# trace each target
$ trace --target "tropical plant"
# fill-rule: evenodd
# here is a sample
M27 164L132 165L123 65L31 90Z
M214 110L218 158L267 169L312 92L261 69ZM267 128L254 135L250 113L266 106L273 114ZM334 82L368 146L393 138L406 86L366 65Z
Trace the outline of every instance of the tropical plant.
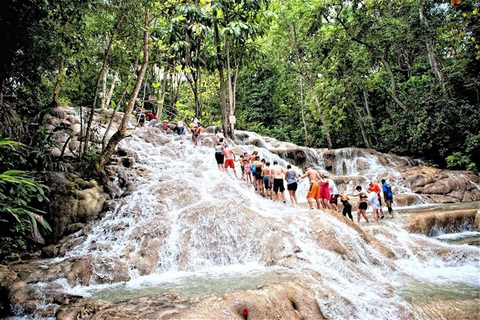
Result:
M52 231L50 226L46 220L42 216L45 212L34 207L33 204L49 201L45 193L49 188L35 180L34 173L21 170L8 170L0 173L0 223L2 231L2 242L6 243L0 250L0 255L9 250L9 246L22 250L26 250L26 239L32 239L39 243L43 241L39 234L38 223L47 230ZM8 139L0 138L0 149L20 147L19 143Z

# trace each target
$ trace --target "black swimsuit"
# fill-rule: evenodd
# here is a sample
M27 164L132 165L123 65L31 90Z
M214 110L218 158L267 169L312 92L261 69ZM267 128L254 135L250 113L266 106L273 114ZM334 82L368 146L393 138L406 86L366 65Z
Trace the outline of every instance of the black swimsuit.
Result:
M342 213L345 216L347 216L348 213L348 216L352 221L353 219L351 212L352 207L348 200L342 200L341 198L341 201L344 207Z
M360 201L359 206L358 208L364 210L368 209L367 208L367 202L361 202ZM365 195L362 196L361 194L359 197L361 199L366 199L369 198Z

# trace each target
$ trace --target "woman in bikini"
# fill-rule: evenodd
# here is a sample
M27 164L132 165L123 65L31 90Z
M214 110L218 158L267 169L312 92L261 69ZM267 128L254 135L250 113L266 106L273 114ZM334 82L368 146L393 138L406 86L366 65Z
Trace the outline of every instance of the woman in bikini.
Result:
M369 223L368 219L366 215L367 203L367 199L368 197L365 192L362 191L362 187L361 186L357 186L356 188L357 192L356 194L350 194L348 195L354 196L358 196L359 198L359 204L357 212L357 222L360 223L361 217L362 216L364 217L367 222L368 223Z

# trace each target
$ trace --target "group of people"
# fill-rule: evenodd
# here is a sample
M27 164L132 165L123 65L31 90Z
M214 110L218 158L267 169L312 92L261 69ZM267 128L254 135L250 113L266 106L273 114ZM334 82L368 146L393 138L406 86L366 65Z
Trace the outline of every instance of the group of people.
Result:
M392 207L393 197L391 186L382 178L381 182L383 188L371 181L366 192L362 190L362 186L356 186L356 193L344 194L339 193L335 183L327 174L319 172L311 167L305 167L302 176L288 165L286 169L273 160L273 165L265 159L261 159L256 150L250 156L246 151L237 161L235 154L226 141L221 133L217 132L217 142L215 148L215 158L219 170L228 172L232 169L234 176L237 177L235 162L239 162L241 169L242 178L248 183L253 185L256 191L263 196L275 200L286 202L284 192L286 183L292 204L298 204L296 193L299 179L309 178L309 188L307 194L307 199L310 209L314 210L314 200L318 209L332 209L338 212L338 198L343 206L342 214L353 221L352 210L349 197L359 197L359 202L357 213L357 223L363 218L369 223L366 212L369 202L372 208L375 221L384 218L382 206L382 196L390 214L393 218L393 211Z
M390 216L393 217L393 210L392 206L393 200L393 195L391 187L384 178L381 180L382 188L377 184L370 182L366 192L362 190L362 186L356 186L356 193L344 194L340 194L333 180L328 178L327 174L321 173L312 168L305 167L305 172L300 178L308 177L309 181L309 189L307 194L307 198L310 208L314 210L313 203L315 199L318 209L325 209L329 208L338 211L338 197L343 205L342 215L349 217L353 222L352 210L352 206L349 201L351 197L359 197L359 203L357 213L357 222L360 222L362 216L368 223L370 223L365 213L369 202L372 208L375 222L378 222L380 213L380 219L384 218L382 206L382 192L384 201L387 206Z
M157 120L155 115L149 110L142 109L138 106L136 106L135 109L135 115L137 122L138 127L144 127L145 121L148 120L148 124L146 125L150 126L155 127L157 123Z
M193 117L192 120L192 124L191 128L187 128L183 120L178 120L174 128L173 127L173 132L178 134L181 140L184 140L184 136L187 130L190 130L192 134L192 139L196 147L197 145L200 134L206 130L201 126L197 117ZM137 127L144 127L145 121L148 118L148 126L156 127L158 123L155 115L150 111L142 109L137 105L135 115L137 122ZM165 135L170 131L168 120L164 120L162 128Z
M217 130L215 136L216 141L215 150L215 158L219 170L229 173L229 169L232 169L234 177L237 177L235 162L239 163L241 170L241 179L252 185L259 194L270 199L286 202L284 192L286 183L290 198L292 204L298 205L296 191L300 179L309 178L309 188L306 196L310 209L314 210L314 201L318 209L332 209L338 212L338 198L343 206L342 214L353 221L352 206L349 201L351 197L359 197L357 212L357 222L361 222L361 216L369 223L366 212L369 202L372 209L375 222L384 218L382 206L382 194L389 213L393 218L393 211L392 207L393 197L391 186L382 178L382 187L370 181L367 191L363 191L362 186L357 186L354 193L345 194L339 193L335 183L326 173L320 173L312 167L305 167L302 175L292 169L291 165L287 165L286 169L275 161L271 163L265 159L261 159L256 150L250 155L246 152L237 159L235 154L226 141L221 130ZM142 127L146 116L149 120L148 126L155 126L157 122L155 116L150 112L146 112L137 107L137 116L138 126ZM195 116L192 120L191 130L193 143L196 147L199 137L205 130ZM183 140L186 127L183 121L179 119L173 131ZM165 135L169 129L167 119L162 123Z
M298 204L296 195L297 185L297 179L301 176L288 165L286 169L280 165L276 161L270 162L260 158L256 150L250 155L246 152L237 159L235 154L229 146L219 129L216 134L217 142L215 146L215 157L217 164L219 170L229 172L229 169L232 169L234 176L237 177L235 162L239 163L241 170L241 178L249 184L253 185L254 189L261 195L267 198L274 200L282 201L286 204L285 193L285 187L284 180L286 182L290 197L290 201L294 204Z

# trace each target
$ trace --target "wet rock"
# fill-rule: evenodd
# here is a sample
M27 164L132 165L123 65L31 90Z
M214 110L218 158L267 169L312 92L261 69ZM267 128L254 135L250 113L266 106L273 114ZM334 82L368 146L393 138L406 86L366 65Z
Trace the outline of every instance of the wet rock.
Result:
M11 289L12 284L17 280L17 274L11 270L8 266L0 265L0 317L3 318L10 314L11 308L10 299L9 301L9 296Z
M109 197L103 190L94 180L86 181L73 174L58 172L49 172L44 175L47 184L51 186L51 200L49 212L51 216L49 220L53 230L53 239L59 239L67 231L67 226L94 220L102 210L104 203Z
M422 233L428 235L435 235L440 232L451 233L462 231L467 225L474 229L476 226L475 221L479 211L475 209L461 210L454 210L443 212L430 212L418 213L409 217L407 221L404 224L405 229L411 232Z

